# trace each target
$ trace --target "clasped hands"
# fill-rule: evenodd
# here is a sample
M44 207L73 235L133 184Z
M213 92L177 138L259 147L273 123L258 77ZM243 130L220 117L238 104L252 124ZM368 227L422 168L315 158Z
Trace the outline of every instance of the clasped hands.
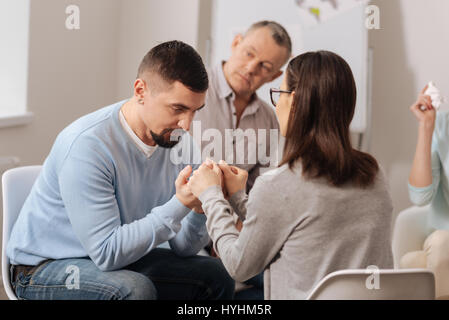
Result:
M181 171L175 183L176 187L176 195L181 202L186 206L198 213L202 213L201 202L197 199L205 190L214 185L221 186L225 198L231 197L235 193L241 190L245 190L247 180L248 176L248 172L237 167L228 165L225 161L222 160L218 163L208 159L191 175L192 168L188 166Z

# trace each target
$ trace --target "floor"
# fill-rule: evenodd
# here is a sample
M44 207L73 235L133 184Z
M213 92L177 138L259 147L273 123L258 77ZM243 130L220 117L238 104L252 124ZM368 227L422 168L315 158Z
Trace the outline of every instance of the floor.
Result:
M8 298L4 290L3 285L0 285L0 300L8 300Z

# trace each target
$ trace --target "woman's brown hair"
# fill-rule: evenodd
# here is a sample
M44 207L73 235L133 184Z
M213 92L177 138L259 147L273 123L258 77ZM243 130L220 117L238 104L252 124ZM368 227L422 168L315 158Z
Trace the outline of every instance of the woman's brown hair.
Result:
M287 89L295 92L289 117L283 158L280 165L288 163L290 169L297 161L301 162L303 175L307 178L325 177L333 186L341 186L349 181L363 188L372 184L379 169L377 162L372 156L354 149L351 145L349 127L354 114L356 102L356 86L352 72L345 60L336 54L326 51L304 53L291 60L287 69Z

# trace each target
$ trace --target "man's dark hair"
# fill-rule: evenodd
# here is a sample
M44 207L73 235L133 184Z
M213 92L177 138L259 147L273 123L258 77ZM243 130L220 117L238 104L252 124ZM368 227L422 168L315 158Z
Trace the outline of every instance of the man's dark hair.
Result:
M176 81L180 82L191 90L200 93L205 92L208 88L208 77L206 69L200 56L191 46L180 41L169 41L158 45L151 49L144 57L139 67L137 78L142 77L144 73L149 72L157 73L165 81L170 84Z

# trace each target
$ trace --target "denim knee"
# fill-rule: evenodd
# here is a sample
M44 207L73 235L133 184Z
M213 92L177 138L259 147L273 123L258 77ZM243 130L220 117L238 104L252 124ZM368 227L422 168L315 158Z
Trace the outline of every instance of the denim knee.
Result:
M115 297L122 300L157 300L157 291L152 281L147 277L139 273L125 270L121 270L115 280L119 282L121 285L114 294Z
M106 272L100 271L90 259L81 258L79 259L69 259L55 260L43 266L31 275L26 276L19 274L16 290L16 294L19 299L44 300L123 300L127 299L132 300L152 300L157 298L157 293L152 281L144 275L139 273L127 270L121 270ZM68 267L72 267L72 269L77 271L73 273L68 272Z

